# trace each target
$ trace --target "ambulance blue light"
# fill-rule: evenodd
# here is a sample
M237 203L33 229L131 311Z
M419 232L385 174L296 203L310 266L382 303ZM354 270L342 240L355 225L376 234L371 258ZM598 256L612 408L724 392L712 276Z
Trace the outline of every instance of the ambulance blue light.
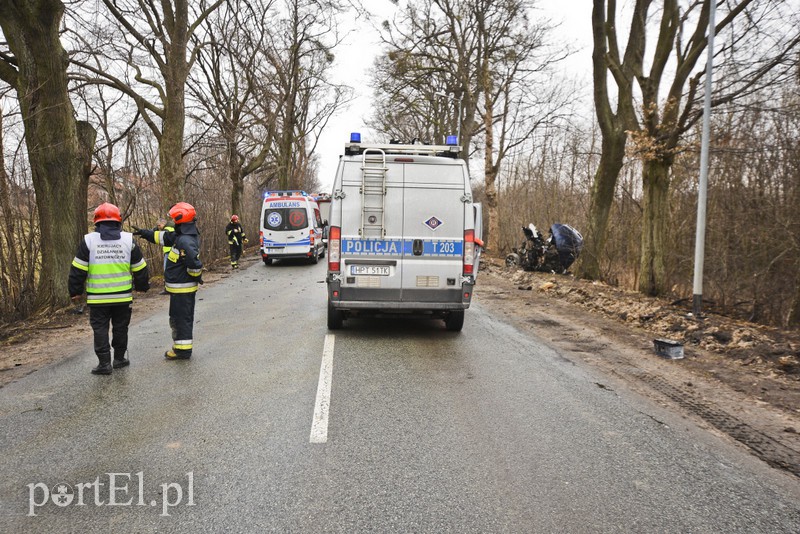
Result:
M458 137L455 135L448 135L446 139L446 145L451 146L457 146L458 144Z
M361 143L361 134L357 132L352 132L350 135L350 142L353 143Z

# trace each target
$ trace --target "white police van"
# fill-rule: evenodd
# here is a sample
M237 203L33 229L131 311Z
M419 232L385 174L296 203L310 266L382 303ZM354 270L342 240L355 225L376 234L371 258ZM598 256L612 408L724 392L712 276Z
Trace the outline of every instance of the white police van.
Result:
M322 239L323 225L319 208L314 198L303 191L289 190L287 191L269 191L265 193L260 219L260 248L263 261L268 266L274 260L292 258L304 258L315 264L326 253Z
M447 145L361 144L360 134L353 134L339 162L333 187L328 242L328 328L338 329L348 317L364 314L419 315L442 318L448 330L461 331L465 311L471 303L482 243L481 205L473 202L467 164L457 157L459 148L455 136L449 136Z

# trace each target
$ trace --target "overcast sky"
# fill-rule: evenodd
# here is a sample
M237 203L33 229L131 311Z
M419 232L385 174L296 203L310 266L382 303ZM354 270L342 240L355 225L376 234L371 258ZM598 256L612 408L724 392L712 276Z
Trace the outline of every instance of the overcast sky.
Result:
M369 9L375 15L372 24L359 23L357 30L349 33L344 43L336 51L335 81L353 87L356 92L356 99L348 108L332 118L322 135L317 150L320 160L320 179L322 192L330 192L339 158L351 132L361 132L363 142L370 142L370 132L364 125L372 110L370 101L369 72L379 48L379 36L372 26L392 17L397 8L388 0L370 0ZM554 33L554 37L581 49L563 67L579 73L591 68L591 50L590 46L591 24L591 0L536 0L536 4L542 15L560 26ZM350 29L343 23L344 30Z

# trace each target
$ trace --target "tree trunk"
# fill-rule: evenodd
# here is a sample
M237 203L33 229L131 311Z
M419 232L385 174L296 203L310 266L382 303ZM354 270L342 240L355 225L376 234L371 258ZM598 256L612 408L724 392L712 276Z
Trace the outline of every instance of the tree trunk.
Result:
M37 292L36 307L47 308L68 304L67 275L77 244L85 232L87 225L86 197L91 150L96 134L88 125L77 125L68 92L67 75L68 58L59 40L60 22L65 8L59 0L7 0L0 6L0 24L17 61L17 73L9 82L16 90L19 99L37 204L41 239L42 263ZM2 75L9 78L7 69Z
M667 292L666 268L665 264L666 234L669 223L669 173L672 162L661 160L653 160L645 163L643 170L643 219L639 291L647 295L653 296L662 295Z
M159 144L159 152L161 193L162 207L165 212L178 201L185 201L185 174L183 153L183 138L185 121L182 88L180 96L173 92L173 98L169 99L165 109L165 119L163 125L162 137Z
M237 214L241 215L243 212L242 200L244 192L244 177L241 164L238 164L238 159L230 163L229 172L229 177L231 184L231 214Z
M485 175L485 189L486 203L489 221L488 236L485 242L486 250L494 253L498 252L499 232L498 193L496 186L497 171L493 163L494 138L493 133L493 115L490 107L488 104L484 117L485 139L484 169ZM490 97L490 93L487 87L486 100L489 101Z
M164 102L164 116L161 137L159 144L159 156L161 179L161 199L164 212L177 202L185 200L185 173L183 149L185 118L185 86L189 68L184 58L187 47L187 31L184 24L179 32L175 32L171 46L168 51L169 60L164 74L167 97Z
M623 130L618 130L611 134L602 136L602 153L592 186L589 213L589 225L585 240L578 272L579 277L594 280L602 279L600 259L605 248L609 215L614 199L614 195L619 174L624 162L627 133Z
M796 278L794 295L787 320L787 326L791 328L796 328L800 327L800 269L798 269L798 273Z
M793 295L786 321L786 325L790 328L800 328L800 265L796 264L796 276ZM795 185L792 189L790 205L795 209L792 210L795 215L794 221L790 229L795 238L800 237L800 223L797 218L796 214L800 212L800 182L799 177L795 174L793 177L795 181ZM795 256L797 256L800 251L796 251ZM800 257L796 260L800 263Z

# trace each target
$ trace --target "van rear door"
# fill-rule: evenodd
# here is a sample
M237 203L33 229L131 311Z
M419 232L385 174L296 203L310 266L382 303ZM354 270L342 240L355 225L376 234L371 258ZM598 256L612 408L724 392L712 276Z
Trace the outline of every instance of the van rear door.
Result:
M458 160L449 160L443 165L441 157L427 164L424 157L404 165L403 236L404 242L402 280L402 300L406 302L461 302L461 285L463 245L465 224L465 170Z
M387 158L377 154L371 154L366 158L344 162L342 175L341 228L342 295L344 300L400 301L403 243L402 239L403 195L403 164L395 163L393 157ZM386 173L379 179L372 178L372 184L365 184L364 167L378 167L378 160ZM381 186L376 189L376 182L381 182Z

